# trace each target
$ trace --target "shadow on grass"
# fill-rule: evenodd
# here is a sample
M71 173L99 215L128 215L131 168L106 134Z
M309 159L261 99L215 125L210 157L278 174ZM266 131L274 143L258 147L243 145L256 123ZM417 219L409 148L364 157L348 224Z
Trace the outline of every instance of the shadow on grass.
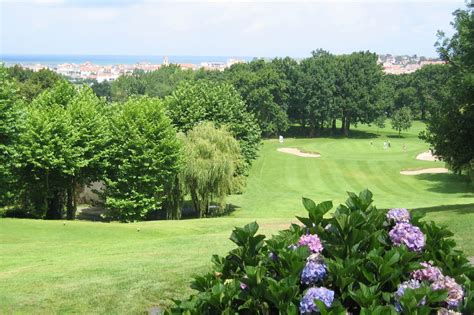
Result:
M403 139L405 138L402 134L401 136L397 135L386 135L387 138L399 139Z
M96 206L87 206L78 210L76 217L77 220L93 221L98 222L109 222L111 221L103 217L106 210L102 207ZM181 219L195 219L200 217L194 210L192 206L192 202L190 200L186 200L183 206ZM166 220L166 211L157 211L150 214L144 221L153 220ZM223 212L212 217L221 217L229 215L239 208L238 206L231 204L227 204Z
M439 193L465 193L466 195L462 197L474 197L474 183L470 182L469 177L465 175L460 175L449 173L441 173L439 174L424 174L416 175L415 178L419 180L428 181L433 183L434 185L426 190Z
M183 206L182 214L181 219L194 219L199 218L199 213L195 212L192 206L192 204L190 200L186 200ZM221 213L208 218L213 218L227 216L236 211L239 207L235 205L231 204L226 204L224 211Z
M381 136L371 132L362 131L358 130L350 130L347 138L340 133L340 129L337 129L333 132L331 128L327 128L312 137L309 136L310 132L308 127L302 127L298 125L293 125L283 134L287 137L302 138L327 138L342 139L346 138L353 139L373 139Z
M441 212L448 211L453 212L457 214L473 214L474 212L474 203L469 203L471 204L462 204L442 205L438 206L426 207L411 209L413 211L419 211L424 213L437 212Z
M78 210L76 217L77 220L83 220L101 222L110 222L102 216L105 212L105 209L102 207L92 206L91 206Z

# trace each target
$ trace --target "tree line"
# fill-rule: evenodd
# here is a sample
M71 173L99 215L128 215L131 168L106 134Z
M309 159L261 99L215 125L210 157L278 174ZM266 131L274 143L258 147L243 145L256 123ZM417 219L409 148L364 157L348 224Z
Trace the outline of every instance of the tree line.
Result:
M433 111L442 106L450 91L445 85L449 75L449 67L445 65L428 65L413 73L398 75L384 74L382 67L377 61L377 55L369 52L357 52L346 55L335 55L323 50L317 50L308 58L297 60L288 57L269 60L257 59L247 63L235 64L223 71L198 71L182 70L176 65L165 66L155 71L146 73L139 71L131 75L123 76L112 82L93 83L91 87L97 95L113 101L123 101L132 95L167 96L183 81L207 80L230 83L239 93L249 110L254 115L265 138L287 133L291 125L298 125L305 135L310 137L319 135L329 131L332 135L341 134L348 137L351 125L356 125L360 123L375 124L393 116L396 111L409 109L410 118L427 120Z
M22 85L10 76L6 68L0 67L0 198L0 206L13 215L50 219L74 219L76 215L78 191L85 185L98 181L104 182L105 189L100 193L104 200L105 216L111 220L130 221L163 218L180 219L186 195L191 197L191 209L198 217L220 215L228 211L224 200L228 194L241 191L245 185L245 175L258 150L261 133L253 114L247 111L244 101L233 87L226 83L215 84L205 80L183 82L165 98L135 95L122 102L110 102L94 93L91 87L85 85L78 87L60 78L30 101L21 91Z

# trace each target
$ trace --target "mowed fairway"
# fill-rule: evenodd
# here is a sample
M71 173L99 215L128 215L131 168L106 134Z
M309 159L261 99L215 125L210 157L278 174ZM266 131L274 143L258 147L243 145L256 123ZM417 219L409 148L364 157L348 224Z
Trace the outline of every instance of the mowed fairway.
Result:
M268 235L288 226L296 214L304 214L300 197L305 196L320 201L331 199L337 203L345 200L345 191L358 191L367 187L374 193L375 203L380 208L396 207L423 208L428 218L451 227L458 243L470 256L474 256L474 240L472 224L474 220L474 192L464 178L451 174L441 174L410 176L399 175L401 169L444 167L442 162L416 161L415 156L429 147L416 137L424 125L417 123L402 139L386 137L395 133L379 133L376 128L360 127L356 138L344 139L323 138L311 139L287 139L282 146L275 140L266 140L250 173L246 193L228 198L237 208L230 216L212 219L146 222L129 224L76 221L72 222L10 219L0 219L0 313L128 313L143 313L155 306L163 307L171 304L170 298L180 298L192 293L188 286L192 275L209 269L211 254L223 254L233 246L228 238L233 226L241 226L255 219L261 225L261 232ZM278 147L293 147L321 153L321 158L305 158L277 152ZM383 140L391 140L391 149L383 151ZM407 144L407 151L403 152L403 144Z
M231 197L231 202L245 210L236 212L235 217L290 217L303 211L300 205L302 196L318 200L332 200L336 203L344 202L347 191L357 192L368 187L373 193L378 208L402 207L413 208L458 204L474 204L473 187L465 177L449 174L426 174L414 176L400 175L401 170L445 167L444 163L415 160L417 155L428 150L429 146L418 138L418 134L425 126L417 121L409 133L403 133L403 138L396 137L396 133L387 129L383 132L378 131L376 127L361 127L354 132L359 138L340 139L330 138L302 139L286 139L282 145L276 140L266 140L260 152L260 157L252 168L245 194ZM320 158L306 158L276 151L281 147L290 147L321 154ZM390 141L391 149L383 150L383 141ZM405 143L406 151L402 150Z

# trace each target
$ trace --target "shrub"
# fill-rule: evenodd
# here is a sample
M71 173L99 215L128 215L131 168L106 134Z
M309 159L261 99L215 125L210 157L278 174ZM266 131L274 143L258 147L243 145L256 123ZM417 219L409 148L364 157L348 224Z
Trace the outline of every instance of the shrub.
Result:
M419 221L423 216L419 213L410 213L404 209L378 210L373 204L372 193L366 189L358 195L350 193L345 205L340 205L331 216L325 214L334 207L330 201L315 204L312 200L303 198L303 203L308 212L308 217L297 217L302 225L296 224L265 241L265 236L257 234L258 226L256 222L234 229L230 238L237 246L224 257L213 256L214 270L204 275L196 277L191 286L198 292L185 301L176 301L175 307L167 311L168 314L233 314L237 312L243 314L307 314L311 313L332 314L429 314L439 312L458 311L472 315L474 308L472 280L474 276L473 270L464 254L455 248L455 243L450 237L454 234L432 222Z

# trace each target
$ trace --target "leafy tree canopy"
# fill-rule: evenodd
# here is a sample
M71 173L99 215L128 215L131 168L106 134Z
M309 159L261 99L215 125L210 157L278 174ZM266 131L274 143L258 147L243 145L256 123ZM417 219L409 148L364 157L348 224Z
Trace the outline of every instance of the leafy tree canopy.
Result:
M185 138L185 149L186 163L181 175L181 179L184 185L191 196L194 209L200 216L210 216L223 213L225 205L225 197L234 190L234 186L239 184L239 176L235 176L236 171L243 162L239 144L233 137L231 133L222 126L217 130L212 122L203 122L189 131Z
M412 115L411 110L407 107L403 107L403 108L396 110L393 114L391 120L392 128L397 131L398 131L399 137L400 135L402 130L407 130L411 127L412 123Z
M450 97L443 106L434 112L428 123L427 131L422 137L432 144L437 155L441 156L455 171L466 170L474 175L474 18L473 5L469 4L465 10L458 10L453 13L454 17L453 25L455 32L451 38L446 37L443 33L439 33L438 49L440 56L448 63L451 73L451 79L447 84L450 90Z
M260 141L260 130L254 116L248 112L247 107L237 91L230 84L204 80L190 82L182 82L176 90L164 100L170 117L177 128L183 132L187 132L203 121L213 121L217 127L225 125L235 138L239 141L242 153L248 166L256 156Z
M124 221L140 220L156 216L166 196L167 190L173 184L172 182L181 169L183 156L180 143L177 138L176 131L173 127L170 120L165 114L164 106L161 99L146 97L134 97L122 104L115 104L111 114L110 131L111 138L108 147L108 166L106 170L106 186L105 195L108 218Z

